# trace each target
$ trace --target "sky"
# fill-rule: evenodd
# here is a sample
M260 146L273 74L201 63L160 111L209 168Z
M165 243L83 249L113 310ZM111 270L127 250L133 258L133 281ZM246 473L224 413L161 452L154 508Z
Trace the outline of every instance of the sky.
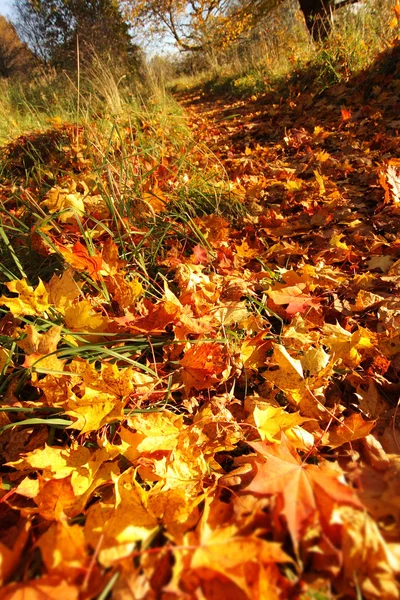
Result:
M12 11L11 7L12 3L12 0L0 0L0 14L7 17L12 17Z

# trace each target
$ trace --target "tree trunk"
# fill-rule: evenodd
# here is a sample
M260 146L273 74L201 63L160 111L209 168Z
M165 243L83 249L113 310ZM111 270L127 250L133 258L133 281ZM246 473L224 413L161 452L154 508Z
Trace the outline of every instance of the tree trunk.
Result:
M330 7L333 3L329 0L299 0L300 7L304 15L307 27L311 35L316 42L324 38L328 35L331 26L330 21Z

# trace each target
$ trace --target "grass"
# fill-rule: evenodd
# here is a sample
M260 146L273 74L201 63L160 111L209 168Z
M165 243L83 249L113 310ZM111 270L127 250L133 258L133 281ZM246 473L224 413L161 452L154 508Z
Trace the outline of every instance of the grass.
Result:
M90 82L80 82L80 94L71 79L61 79L53 74L24 90L19 84L3 84L5 91L2 101L9 118L3 125L2 140L15 139L4 146L0 166L5 193L3 197L0 242L3 259L0 271L0 283L23 279L31 286L37 286L39 281L49 282L53 275L61 276L68 265L62 247L73 253L76 240L82 244L88 257L97 255L104 247L104 240L112 239L119 257L123 261L126 285L137 280L147 298L160 298L168 275L168 253L201 244L207 247L207 240L195 222L196 217L222 213L233 220L242 213L242 205L230 196L224 171L210 152L195 142L187 126L184 114L174 100L155 84L149 85L145 96L140 89L134 94L122 79L116 80L108 69L98 66L97 71L90 72ZM77 355L91 361L105 360L132 365L149 373L144 360L167 340L140 336L115 344L116 334L99 335L96 331L78 331L64 323L62 314L50 310L46 319L33 319L37 333L44 334L54 325L61 325L64 344L56 355L69 362ZM102 276L92 276L80 268L74 273L84 294L89 294L95 304L111 306L110 294ZM3 368L3 390L10 384L7 373L9 363L21 364L23 355L14 336L5 336L1 339L8 356ZM22 366L11 374L22 394L29 374ZM30 367L39 377L53 372L39 363ZM22 319L22 324L30 325L32 318Z
M366 0L357 12L351 5L341 9L336 13L327 37L321 43L312 43L307 33L302 13L298 10L293 12L293 5L289 2L284 3L259 29L246 39L242 40L223 55L219 55L211 66L191 74L184 74L190 59L178 67L178 75L170 79L169 86L173 93L181 93L192 89L201 90L217 95L222 93L241 98L264 93L289 84L291 79L300 77L306 71L317 73L318 83L321 90L340 81L346 81L370 65L378 53L388 48L399 33L399 25L395 17L393 0Z

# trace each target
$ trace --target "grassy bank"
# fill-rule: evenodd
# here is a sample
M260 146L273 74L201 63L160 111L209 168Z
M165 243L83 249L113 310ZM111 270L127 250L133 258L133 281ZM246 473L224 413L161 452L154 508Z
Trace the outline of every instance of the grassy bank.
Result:
M264 93L289 84L291 80L301 77L304 71L313 71L321 90L340 81L346 81L373 63L377 55L389 47L398 35L399 25L394 8L393 0L368 0L361 5L344 7L336 12L333 19L327 17L329 24L329 33L322 42L313 42L307 32L302 13L289 1L285 3L248 38L243 40L224 54L208 58L208 66L204 63L191 74L190 59L177 68L190 72L170 78L169 87L174 92L182 92L197 88L217 95L221 93L242 98ZM199 61L194 57L194 66Z

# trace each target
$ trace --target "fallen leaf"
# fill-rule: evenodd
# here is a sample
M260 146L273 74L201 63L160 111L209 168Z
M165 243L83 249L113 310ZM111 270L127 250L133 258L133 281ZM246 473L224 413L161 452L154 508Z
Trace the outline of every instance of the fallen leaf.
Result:
M319 521L329 524L334 506L347 505L357 508L363 508L356 495L351 488L339 482L338 474L325 465L319 466L303 463L297 454L283 439L280 445L270 445L260 442L250 442L249 444L262 458L255 461L257 472L253 480L245 487L244 491L260 495L277 495L282 498L283 506L282 512L286 518L287 524L296 552L298 552L300 540L307 530Z

